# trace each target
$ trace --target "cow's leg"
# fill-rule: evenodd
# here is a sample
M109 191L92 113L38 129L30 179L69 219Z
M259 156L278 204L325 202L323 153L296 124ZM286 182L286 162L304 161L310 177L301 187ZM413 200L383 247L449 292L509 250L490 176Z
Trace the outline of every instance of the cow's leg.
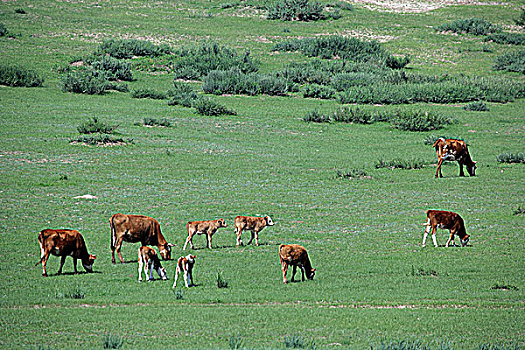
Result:
M185 251L188 244L189 242L190 244L191 249L194 249L194 245L193 244L192 239L195 233L194 231L188 230L188 236L186 240L185 244L183 248Z
M258 232L259 231L255 230L255 242L256 246L259 246L258 239Z
M439 159L437 164L436 175L435 173L435 178L438 178L438 173L441 179L443 176L442 177L441 167L443 162L443 158L439 157L438 157Z
M445 246L446 247L448 247L450 242L452 242L452 245L455 246L454 239L455 230L453 229L451 229L450 232L450 236Z
M61 260L59 269L57 273L58 275L62 274L62 269L66 259L66 255L62 255L64 256L61 256Z
M301 265L300 267L302 275L302 280L304 283L305 279L305 270L304 265Z
M288 282L288 281L286 277L288 266L287 262L285 261L281 258L281 262L283 275L283 281L286 285Z
M297 269L296 265L293 265L292 274L292 276L291 281L294 282L294 277L296 273L296 267Z
M239 227L236 227L235 229L236 237L237 235L236 245L238 248L241 244L242 247L243 243L241 237L243 229Z
M431 227L430 222L430 220L428 220L427 223L427 225L424 232L423 238L422 247L425 247L426 245L426 240Z
M141 282L142 282L142 273L143 265L144 265L141 257L139 253L138 262L138 276L139 274L138 281Z
M255 234L254 235L254 230L250 230L251 236L250 240L248 241L247 245L250 245L252 242L254 238Z
M188 274L188 270L187 267L184 271L184 279L186 287L189 287Z
M153 276L154 266L153 259L150 259L148 262L148 273L149 271L148 277L148 281L150 281L154 279Z
M433 242L435 247L438 247L437 240L436 236L437 226L433 226L431 234Z
M73 257L73 262L74 274L78 274L77 267L77 258Z
M459 175L460 177L464 177L465 176L464 174L463 167L463 163L459 162L458 161L460 171Z
M213 233L211 232L207 232L206 236L207 238L207 247L210 249L212 249L212 237Z
M124 260L121 254L121 248L123 240L123 239L124 238L121 237L117 238L116 244L115 244L118 257L119 257L121 263L124 263Z
M191 269L190 271L188 268L188 273L190 282L190 286L194 286L193 278L193 274Z
M49 276L47 274L46 267L47 261L49 257L49 254L45 254L44 252L44 257L40 260L42 260L42 265L43 271L42 275L45 277Z
M180 270L179 266L177 265L175 274L174 281L172 288L175 288L176 286L178 277Z

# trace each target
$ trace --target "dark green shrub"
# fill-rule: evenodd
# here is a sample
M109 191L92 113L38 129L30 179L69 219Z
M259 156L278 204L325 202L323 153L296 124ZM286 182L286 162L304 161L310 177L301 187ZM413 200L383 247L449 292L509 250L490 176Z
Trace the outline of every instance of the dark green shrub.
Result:
M358 107L354 108L348 107L343 107L336 111L332 114L331 119L336 122L352 123L361 124L373 124L376 120L375 113L368 111L363 110Z
M496 160L501 163L525 163L525 156L523 152L520 152L515 154L511 153L505 153L498 155Z
M180 105L184 107L191 107L193 103L198 97L197 92L193 91L191 86L180 82L174 81L174 85L172 89L167 92L168 99L168 105Z
M39 75L36 71L20 66L16 65L12 65L0 63L0 85L5 85L15 87L37 87L42 86L44 80Z
M430 276L437 277L438 275L438 273L434 270L432 269L426 270L423 268L419 268L418 267L417 272L412 264L412 270L411 275L414 276Z
M96 117L92 117L92 119L82 124L77 127L77 131L82 134L104 133L109 134L113 133L115 129L117 129L119 125L111 125L104 123L106 122L101 121Z
M525 50L520 50L513 52L508 52L498 57L497 57L492 69L497 70L501 70L513 72L519 72L525 74Z
M335 90L332 88L327 86L315 84L306 84L302 89L303 97L308 98L310 98L331 99L335 97Z
M292 20L303 21L315 21L327 18L323 12L324 8L322 4L316 1L302 0L278 0L267 7L267 19L273 20L294 21Z
M119 59L126 59L131 58L134 56L157 56L169 53L171 49L168 45L160 45L158 46L148 41L135 39L109 39L103 41L96 49L94 53L96 55L104 55L106 54Z
M477 102L473 102L463 107L466 111L488 111L490 110L486 103L485 103L482 101L475 101Z
M106 349L118 349L122 347L123 343L123 338L117 334L112 334L109 332L105 334L103 342L103 348Z
M375 168L380 168L401 169L420 169L424 167L428 163L423 160L419 159L402 159L398 158L391 160L387 161L382 159L375 164Z
M167 98L167 94L163 92L157 91L153 89L147 88L140 88L138 89L132 90L131 95L134 98L140 98L161 99L165 99Z
M158 119L150 117L147 117L143 119L143 125L146 126L152 126L169 127L171 126L171 122L169 120L165 119Z
M217 272L216 283L217 287L220 288L227 288L229 287L229 283L223 278L221 273L219 272Z
M108 84L105 78L105 75L97 71L89 70L79 70L77 71L71 71L62 76L60 82L60 86L63 92L67 92L91 94L103 94L108 88Z
M491 287L491 289L500 290L512 290L516 291L520 289L519 288L515 286L510 284L500 283L496 283L495 285ZM492 349L492 348L493 347L489 348Z
M314 341L308 341L303 337L300 335L288 335L284 337L284 342L285 348L300 349L314 349L316 348L315 343Z
M476 35L487 35L501 31L501 27L494 25L485 19L473 18L468 19L461 19L446 23L434 28L438 31L449 31L457 33L466 33Z
M484 41L492 41L496 43L502 44L521 45L525 45L525 34L519 33L511 33L503 32L501 33L491 34L484 39Z
M351 179L358 178L362 178L367 177L367 173L364 170L360 169L349 169L351 170L343 171L337 171L336 176L339 178L347 178Z
M106 90L113 90L121 92L129 92L129 88L127 84L125 83L119 83L112 81L108 81L107 84Z
M15 13L20 14L24 14L28 13L23 9L21 8L17 8L16 10L15 8Z
M133 75L131 69L131 64L128 62L122 61L107 55L96 57L98 58L90 63L94 70L97 70L106 72L106 80L116 80L133 81Z
M209 116L228 115L236 115L235 111L228 108L216 101L208 97L200 97L193 101L192 105L196 110L198 114L203 115Z
M525 8L521 8L521 12L519 17L515 21L516 24L520 26L525 27Z
M227 93L234 94L240 94L255 95L259 94L278 95L285 95L288 89L288 85L285 80L266 74L262 74L254 73L246 74L242 72L236 67L226 71L218 70L210 72L203 80L202 88L204 92L218 95Z
M70 141L72 143L78 143L90 145L101 145L120 144L124 144L133 143L133 139L131 138L126 139L114 137L110 135L97 133L92 135L82 135Z
M176 57L172 55L162 55L153 57L151 56L143 57L139 57L132 60L131 64L133 68L138 71L153 72L166 72L170 73L173 72L175 63Z
M352 11L355 9L353 5L347 2L342 1L338 1L332 4L328 4L331 6L336 7L342 10Z
M3 23L0 23L0 37L6 36L8 33L8 31L6 27Z
M217 70L229 70L234 67L239 69L243 73L257 72L259 63L252 59L249 52L245 52L243 55L239 55L232 49L214 42L206 42L198 46L186 47L180 50L181 59L176 62L174 66L175 79L199 79L205 76L212 71Z
M395 112L392 121L395 128L406 131L415 131L419 132L439 129L446 125L450 124L453 122L451 118L446 117L438 113L424 112L420 110L412 111L402 111L400 110Z
M307 113L303 120L306 122L326 123L330 123L331 119L329 115L323 114L316 110Z

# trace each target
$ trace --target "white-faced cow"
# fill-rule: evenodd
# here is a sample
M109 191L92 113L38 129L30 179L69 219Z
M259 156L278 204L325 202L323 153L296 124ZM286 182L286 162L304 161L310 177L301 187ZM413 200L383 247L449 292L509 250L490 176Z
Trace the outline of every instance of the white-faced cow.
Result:
M47 277L46 264L50 254L61 257L60 267L57 274L61 274L64 263L67 256L71 256L73 259L74 274L78 274L76 266L77 259L81 259L82 264L86 272L92 272L92 267L96 256L89 254L83 237L78 231L66 229L44 229L38 235L38 239L41 251L41 260L34 265L36 266L42 262L43 272L42 276Z
M227 226L223 218L217 220L203 221L191 221L187 223L187 230L188 236L184 245L183 250L185 250L189 242L192 250L194 248L192 239L195 234L205 234L207 238L207 247L212 249L212 236L219 228Z
M140 215L129 215L118 213L110 217L111 239L112 263L116 263L114 253L116 249L119 258L122 264L124 260L121 253L121 246L123 241L134 243L139 241L142 246L157 246L161 255L164 260L171 260L171 248L173 244L167 242L162 234L158 221L151 217Z
M463 165L465 165L470 176L475 176L476 162L472 161L472 160L465 142L461 140L440 138L433 144L436 152L438 160L435 178L439 177L443 177L441 171L441 166L444 161L458 161L460 172L459 176L465 176L463 170Z
M167 274L165 268L163 268L159 258L155 250L147 246L143 246L138 249L138 275L139 273L138 281L141 282L142 280L142 270L143 268L146 275L146 280L149 281L153 280L153 271L156 271L160 278L167 280Z
M251 238L248 243L249 246L255 237L255 243L258 247L258 234L264 227L268 226L272 226L275 224L269 216L261 217L237 216L235 219L235 232L237 237L237 241L236 243L237 247L243 244L241 237L243 230L251 231Z
M307 252L305 248L299 245L295 244L288 245L279 245L279 254L283 275L283 281L285 284L289 282L286 277L287 270L289 265L293 266L292 278L292 282L294 281L294 277L296 272L296 267L299 266L301 270L302 274L302 281L305 281L305 273L308 280L313 280L315 273L316 269L312 268Z
M193 275L192 273L195 262L196 255L192 255L190 254L185 257L181 257L178 259L174 281L172 288L176 287L178 277L181 272L183 272L183 277L185 282L186 288L194 285L193 279Z
M456 233L460 238L462 246L466 246L469 241L469 236L466 232L464 222L460 215L450 211L428 210L427 213L427 222L425 223L426 227L424 233L422 246L425 247L426 238L431 229L431 234L434 245L436 248L438 246L436 236L437 228L446 229L450 230L450 237L445 245L447 248L451 242L455 247L454 236Z

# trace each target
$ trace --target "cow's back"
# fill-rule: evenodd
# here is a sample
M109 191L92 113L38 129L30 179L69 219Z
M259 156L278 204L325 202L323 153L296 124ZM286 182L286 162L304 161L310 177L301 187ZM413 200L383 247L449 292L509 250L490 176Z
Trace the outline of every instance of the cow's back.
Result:
M141 215L121 214L119 213L112 216L111 220L112 226L115 230L117 235L124 235L123 240L130 242L141 242L145 245L156 245L158 241L158 235L160 232L160 226L155 219L147 216Z
M288 245L280 245L279 248L279 254L283 260L290 261L290 262L295 261L303 261L308 258L308 256L305 248L299 245L295 244L292 244Z
M431 210L427 210L427 217L430 221L433 226L439 225L439 226L444 228L449 229L455 225L460 220L462 224L462 218L457 214L449 211Z

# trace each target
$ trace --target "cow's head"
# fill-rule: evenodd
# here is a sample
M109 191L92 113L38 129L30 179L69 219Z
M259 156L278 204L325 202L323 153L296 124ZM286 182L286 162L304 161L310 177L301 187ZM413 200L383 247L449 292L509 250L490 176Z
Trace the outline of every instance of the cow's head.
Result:
M466 246L469 241L470 236L468 234L466 235L462 238L460 240L463 247Z
M472 162L471 164L466 165L467 172L468 172L470 176L475 176L475 171L477 167L476 164L476 162Z
M222 218L218 220L217 221L219 225L219 227L227 227L227 224L226 224L224 219Z
M316 269L312 267L310 271L306 271L307 275L307 277L309 280L313 280L313 277L314 279Z
M82 264L85 270L89 273L93 272L93 269L92 269L94 261L95 261L96 257L95 255L89 255L89 256L86 263L83 260Z
M164 261L165 260L171 260L171 247L176 246L173 244L169 243L165 243L163 247L160 251L160 254Z
M265 217L266 225L269 226L273 226L274 224L274 223L270 217L271 216L267 216Z

